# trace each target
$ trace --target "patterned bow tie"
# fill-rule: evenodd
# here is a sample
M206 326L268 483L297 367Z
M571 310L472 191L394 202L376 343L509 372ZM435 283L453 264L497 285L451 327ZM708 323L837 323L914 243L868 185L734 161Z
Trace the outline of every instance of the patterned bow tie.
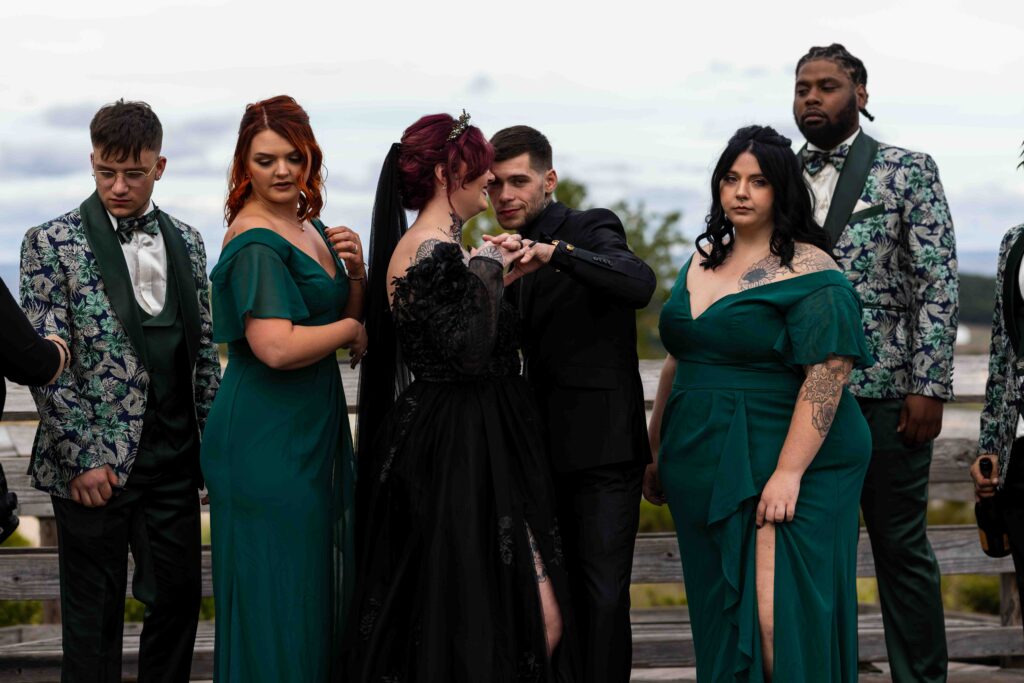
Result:
M823 169L826 164L832 164L837 171L841 172L845 163L849 150L849 145L843 144L836 149L830 152L817 150L811 150L805 147L801 152L804 169L810 176L815 176Z
M125 244L131 241L132 235L135 231L140 230L152 236L158 235L159 229L158 219L159 209L157 206L151 211L141 216L120 218L117 219L118 226L116 231L120 242Z

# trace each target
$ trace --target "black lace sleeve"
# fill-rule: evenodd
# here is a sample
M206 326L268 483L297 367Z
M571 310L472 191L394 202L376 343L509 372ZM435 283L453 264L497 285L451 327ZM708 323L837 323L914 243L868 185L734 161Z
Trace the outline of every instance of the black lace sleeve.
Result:
M502 263L482 255L471 259L467 265L463 262L461 249L456 244L444 243L437 245L431 255L410 268L403 278L396 279L393 308L406 357L417 375L438 373L464 375L479 375L486 371L490 362L498 330L498 317L503 291ZM437 365L447 366L447 373Z

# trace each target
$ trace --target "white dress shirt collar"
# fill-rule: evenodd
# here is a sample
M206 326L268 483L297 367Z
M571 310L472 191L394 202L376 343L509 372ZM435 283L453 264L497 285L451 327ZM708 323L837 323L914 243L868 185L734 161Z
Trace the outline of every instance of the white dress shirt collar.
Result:
M118 226L118 219L114 216L107 210L107 214L115 231L117 230ZM139 215L144 215L152 211L155 207L155 206L151 198L148 203L147 207L143 213Z

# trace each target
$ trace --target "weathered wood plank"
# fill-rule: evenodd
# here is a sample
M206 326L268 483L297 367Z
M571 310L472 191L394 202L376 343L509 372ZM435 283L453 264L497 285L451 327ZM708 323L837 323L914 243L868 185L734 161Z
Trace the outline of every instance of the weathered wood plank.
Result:
M968 525L929 526L928 535L937 558L942 574L1001 574L1014 572L1010 557L998 559L989 558L981 551L976 528ZM682 568L676 536L670 533L641 534L637 540L631 583L678 583L682 581ZM874 577L875 573L873 557L866 531L862 529L858 546L857 573L858 577Z
M688 617L681 609L646 610L640 619L633 615L633 659L635 667L661 667L694 666L695 657ZM1020 627L1001 627L996 618L980 616L972 619L966 615L952 615L945 625L950 658L972 658L1002 656L1024 653L1024 635ZM886 659L886 651L880 615L876 613L859 614L859 660L864 661L882 661Z
M633 656L634 668L694 666L695 658L687 610L681 609L636 610L632 615L634 651ZM0 633L0 642L7 641L7 645L0 645L0 680L16 683L54 683L59 679L60 641L51 630L43 627L27 627L19 631L20 642L12 643ZM951 658L975 658L1024 654L1024 637L1019 627L1000 627L994 618L953 615L947 622L947 641ZM886 657L884 638L878 613L859 615L859 652L861 661L883 661ZM201 622L198 631L192 671L192 678L212 677L213 622ZM126 680L134 680L137 668L139 624L126 624L124 645L125 659L123 673Z
M973 488L968 471L976 453L976 442L963 438L941 438L936 441L930 473L930 498L940 500L973 501ZM27 516L52 516L49 496L33 489L27 473L28 457L8 455L0 458L0 463L7 475L9 487L18 495L21 506L20 513ZM19 439L24 440L24 435L19 435Z
M0 600L29 599L54 599L59 597L59 579L56 550L52 548L24 549L0 549ZM1010 558L990 559L981 552L974 526L935 526L929 528L929 536L943 574L1000 574L1014 572ZM680 583L682 579L682 568L675 534L642 534L638 537L632 576L632 583ZM862 531L858 552L858 576L865 577L875 576L873 558L866 534ZM212 595L212 577L209 545L203 548L203 595Z
M968 356L958 355L955 360L954 387L958 403L983 403L985 363L987 358L983 356ZM37 418L35 407L27 388L7 382L8 397L2 420L28 420ZM649 411L653 406L653 401L663 360L657 359L640 360L639 369L644 391L645 402ZM339 363L345 394L350 402L349 411L353 412L357 400L358 370L352 370L345 362Z
M56 548L0 548L0 600L39 600L60 599L59 572ZM212 567L210 546L203 546L202 555L202 595L207 596L212 595ZM125 594L131 596L131 584L134 564L129 556L128 571L128 589Z

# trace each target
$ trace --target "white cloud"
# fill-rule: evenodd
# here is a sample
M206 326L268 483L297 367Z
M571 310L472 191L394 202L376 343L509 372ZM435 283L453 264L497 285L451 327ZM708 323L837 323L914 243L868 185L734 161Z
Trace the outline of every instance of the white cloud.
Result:
M730 134L744 124L765 122L798 139L790 114L793 64L809 45L841 41L868 64L870 109L879 119L867 129L887 142L932 153L940 168L963 246L994 249L1005 227L1024 219L1024 176L1014 170L1024 132L1024 92L1017 85L1024 70L1024 21L1017 1L980 3L867 0L846 6L791 2L700 5L639 0L604 11L592 3L525 0L513 5L451 8L429 3L306 3L301 6L265 2L160 0L143 3L56 0L27 8L19 2L0 5L0 60L9 65L0 88L0 262L25 228L78 204L89 192L87 124L98 105L122 97L149 101L164 121L168 173L157 189L157 202L203 228L213 253L222 230L222 200L237 124L246 103L283 92L294 95L309 111L330 172L325 220L366 228L382 156L404 128L422 114L467 109L487 134L515 122L536 125L551 137L561 172L589 184L594 202L641 198L659 210L682 208L687 232L694 234L706 209L708 173Z

